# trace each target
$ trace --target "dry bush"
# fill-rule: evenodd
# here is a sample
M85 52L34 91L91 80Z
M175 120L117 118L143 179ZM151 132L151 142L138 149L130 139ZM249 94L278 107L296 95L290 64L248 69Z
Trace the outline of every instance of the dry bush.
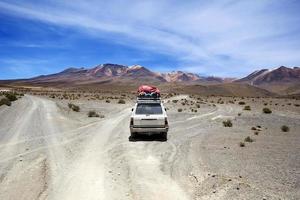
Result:
M239 105L245 105L245 102L243 101L238 102Z
M8 98L4 97L6 98L2 98L0 101L0 106L4 105L11 106L11 102Z
M100 117L99 114L94 111L89 111L88 113L88 117Z
M263 110L263 113L267 114L271 114L272 113L271 109L264 107L266 108L263 108L262 112Z
M241 147L245 147L245 143L244 142L240 142L239 145Z
M17 99L17 97L15 93L7 92L9 93L5 93L4 96L10 101L16 101Z
M125 104L126 103L125 100L121 99L118 101L118 104Z
M182 108L178 108L178 112L182 112Z
M289 131L289 127L285 125L283 125L282 127L281 125L281 130L284 132L288 132Z
M73 110L73 111L78 112L80 111L80 107L74 104L70 103L68 103L68 107Z
M232 124L231 120L227 120L223 121L223 126L226 127L232 127L233 124Z
M253 142L254 140L249 136L248 136L243 140L246 142Z
M246 106L245 106L243 110L245 110L250 111L251 109L252 108L248 105Z

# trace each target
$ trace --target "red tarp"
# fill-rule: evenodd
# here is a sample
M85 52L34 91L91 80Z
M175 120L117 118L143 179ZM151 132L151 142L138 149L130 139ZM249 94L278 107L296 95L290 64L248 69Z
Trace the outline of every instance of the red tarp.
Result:
M151 94L156 94L160 95L160 92L158 88L157 87L145 85L141 85L138 89L138 93L141 94L145 93L148 94L149 92L149 94L153 93Z

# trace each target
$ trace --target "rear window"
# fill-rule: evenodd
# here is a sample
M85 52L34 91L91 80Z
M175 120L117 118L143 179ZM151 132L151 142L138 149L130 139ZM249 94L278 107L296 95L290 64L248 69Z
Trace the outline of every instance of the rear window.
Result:
M138 104L136 110L136 114L146 114L144 115L153 114L162 114L162 108L160 104L154 104L150 103L152 104Z

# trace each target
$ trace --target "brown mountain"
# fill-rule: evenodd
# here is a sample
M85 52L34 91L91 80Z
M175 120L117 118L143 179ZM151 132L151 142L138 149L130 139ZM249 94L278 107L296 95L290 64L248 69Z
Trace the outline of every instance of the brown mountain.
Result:
M290 68L282 66L278 68L273 70L264 69L262 70L256 71L245 77L241 79L236 80L235 82L242 83L246 83L264 88L274 92L281 93L286 93L286 91L285 90L295 85L299 85L300 81L300 68L298 67Z
M232 79L225 79L217 77L203 77L196 74L179 71L167 73L159 73L153 72L142 66L136 65L128 67L128 66L112 64L102 64L89 69L83 68L69 68L58 73L48 75L44 75L28 79L0 81L0 85L4 86L17 87L23 86L36 87L66 88L75 89L82 88L105 91L119 90L126 91L132 91L136 89L137 85L142 84L152 84L156 85L166 92L180 92L194 93L206 95L224 95L247 96L269 96L273 94L263 89L249 85L240 83L230 84L223 84L232 81Z
M199 75L192 73L188 73L180 71L173 71L169 73L162 73L161 76L168 82L184 82L195 81L200 79Z

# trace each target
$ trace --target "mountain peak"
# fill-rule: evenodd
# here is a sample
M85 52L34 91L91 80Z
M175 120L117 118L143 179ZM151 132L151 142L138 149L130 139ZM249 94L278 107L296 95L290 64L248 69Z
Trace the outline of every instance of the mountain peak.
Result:
M238 82L242 82L249 83L254 85L258 85L274 83L279 84L285 84L289 82L300 82L300 70L297 69L299 68L291 68L283 66L281 66L276 69L272 70L265 69L256 71L245 77L236 81Z

